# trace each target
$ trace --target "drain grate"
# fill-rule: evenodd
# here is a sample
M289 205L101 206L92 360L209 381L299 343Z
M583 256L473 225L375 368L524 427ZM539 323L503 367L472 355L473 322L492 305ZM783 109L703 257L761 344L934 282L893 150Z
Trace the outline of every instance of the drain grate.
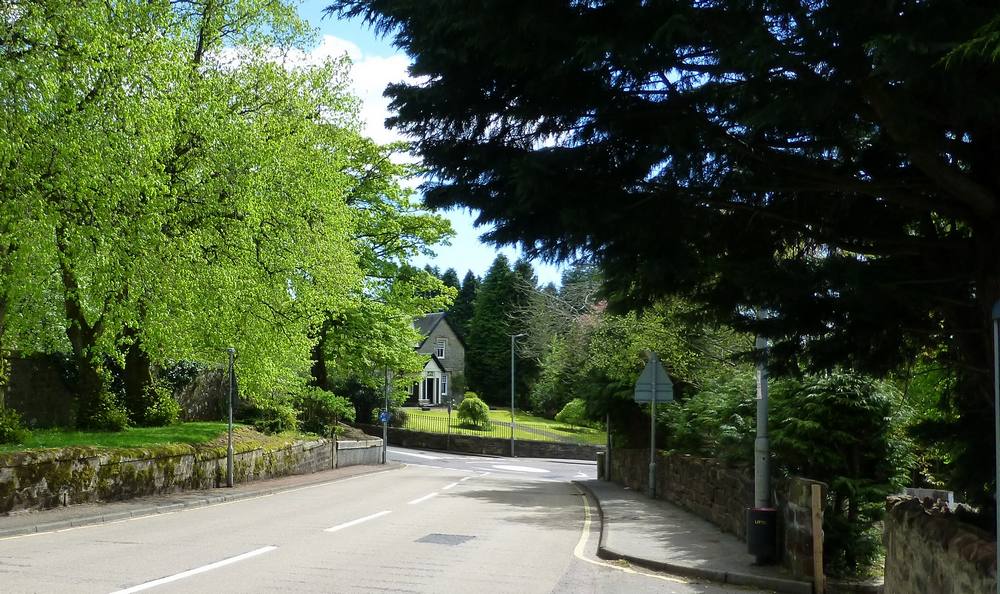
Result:
M437 544L455 546L466 542L475 538L475 536L451 534L431 533L416 540L415 542Z

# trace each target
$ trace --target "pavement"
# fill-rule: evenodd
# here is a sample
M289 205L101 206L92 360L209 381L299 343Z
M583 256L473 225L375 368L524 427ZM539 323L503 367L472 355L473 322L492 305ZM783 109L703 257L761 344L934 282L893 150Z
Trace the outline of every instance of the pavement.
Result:
M90 525L115 522L152 515L171 513L182 510L268 496L295 489L350 479L354 477L398 469L404 465L396 463L390 463L383 466L358 465L309 474L293 475L267 480L238 484L231 488L221 488L178 492L173 494L148 496L124 501L80 504L42 510L15 511L6 516L0 516L0 539L27 534L56 531Z
M574 480L597 501L602 520L597 555L604 559L625 561L659 571L722 583L799 594L812 594L812 582L792 579L782 567L773 565L762 566L754 565L745 542L730 534L723 532L716 526L669 502L651 499L638 492L607 481L595 480Z

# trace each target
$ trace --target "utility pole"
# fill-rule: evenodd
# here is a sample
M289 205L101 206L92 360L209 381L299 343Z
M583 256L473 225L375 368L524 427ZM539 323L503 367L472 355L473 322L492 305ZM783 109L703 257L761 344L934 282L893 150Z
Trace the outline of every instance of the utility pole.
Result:
M387 460L388 425L389 423L389 397L390 393L389 382L389 372L387 364L384 369L384 405L383 414L381 415L383 423L383 436L382 459L382 464L386 464Z

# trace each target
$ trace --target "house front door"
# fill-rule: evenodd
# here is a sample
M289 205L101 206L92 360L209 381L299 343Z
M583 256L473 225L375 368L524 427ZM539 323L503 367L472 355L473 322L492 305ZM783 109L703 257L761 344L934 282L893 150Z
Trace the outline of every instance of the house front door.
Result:
M437 379L433 377L427 377L424 381L424 391L423 389L424 398L433 404L437 404L439 401L439 395L437 391Z

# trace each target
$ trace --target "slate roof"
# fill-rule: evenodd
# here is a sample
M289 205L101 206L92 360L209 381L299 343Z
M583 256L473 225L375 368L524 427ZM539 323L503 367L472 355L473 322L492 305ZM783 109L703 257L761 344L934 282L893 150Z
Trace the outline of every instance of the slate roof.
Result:
M444 318L445 314L444 312L438 312L429 314L416 319L414 322L414 326L422 336L426 337L431 333L440 321Z

